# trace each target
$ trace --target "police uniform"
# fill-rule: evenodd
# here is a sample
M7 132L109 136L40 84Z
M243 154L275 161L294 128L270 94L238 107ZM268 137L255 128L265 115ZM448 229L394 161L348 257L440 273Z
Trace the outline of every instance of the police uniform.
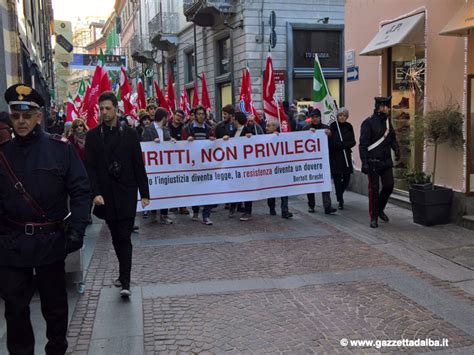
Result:
M392 124L388 115L377 110L380 105L390 107L391 101L391 97L375 97L375 104L376 108L373 115L363 121L361 128L361 132L359 144L359 151L362 164L362 172L368 174L369 210L371 221L370 226L374 228L378 227L378 217L388 223L389 218L385 215L384 210L394 187L393 169L393 164L391 150L395 151L396 161L400 156L400 150ZM380 190L380 181L383 187Z
M0 146L0 161L0 216L2 229L0 233L0 295L5 301L5 315L7 327L7 348L13 354L34 354L34 336L29 314L29 304L34 293L33 282L33 269L36 276L36 284L40 295L42 312L46 321L48 342L45 349L47 354L64 354L68 347L66 338L68 319L68 311L64 264L67 253L78 249L82 246L82 240L87 223L90 204L90 188L86 171L73 146L62 136L46 134L38 123L26 136L17 135L11 141ZM10 87L5 94L5 98L12 112L24 114L41 108L44 104L43 98L31 87L21 84ZM65 219L70 211L70 215L65 226Z

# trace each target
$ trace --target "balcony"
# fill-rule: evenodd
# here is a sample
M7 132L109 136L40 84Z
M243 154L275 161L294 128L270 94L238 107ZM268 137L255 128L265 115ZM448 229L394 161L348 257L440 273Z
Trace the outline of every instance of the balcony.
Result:
M224 22L224 18L236 13L235 0L184 0L183 10L186 17L187 21L192 22L199 26L206 27L212 27Z
M177 34L179 30L179 13L171 12L163 12L158 14L148 23L149 29L149 40L152 45L157 48L164 51L171 51L176 49L178 42L178 38Z
M131 38L130 43L131 55L133 59L137 62L142 63L147 63L153 60L152 51L147 49L147 43L144 37L136 34Z

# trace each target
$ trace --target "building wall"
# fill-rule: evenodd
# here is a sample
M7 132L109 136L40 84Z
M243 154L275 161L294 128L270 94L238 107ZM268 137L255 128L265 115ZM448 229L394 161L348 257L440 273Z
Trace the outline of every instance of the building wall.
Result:
M363 120L371 114L373 107L373 97L387 93L382 85L381 57L367 57L358 55L379 30L381 22L397 18L409 13L418 8L422 7L426 8L426 30L427 35L426 48L426 87L425 108L430 105L443 103L447 94L451 95L465 110L464 85L464 38L440 36L439 33L465 2L461 0L439 1L415 0L399 0L395 2L390 0L351 0L346 2L345 13L345 49L354 49L356 53L356 64L359 68L359 80L345 84L346 106L350 112L350 119L354 127L357 140L360 134L360 126ZM464 191L465 187L464 180L465 175L464 158L465 150L457 151L443 145L439 150L437 177L437 184L449 186L458 191ZM432 171L432 149L428 149L425 161L425 171ZM360 168L360 161L357 147L355 147L353 156L356 163L356 167ZM360 25L361 17L363 13L364 24Z
M262 98L263 72L268 51L268 44L270 29L268 22L271 11L275 11L277 42L276 47L272 49L272 57L275 70L288 70L287 53L288 49L287 36L287 23L304 23L316 25L319 18L329 17L329 24L344 24L344 0L301 0L291 1L279 0L271 2L267 0L257 0L250 2L238 2L237 13L229 18L229 25L236 26L242 18L244 27L232 30L222 25L211 28L197 27L197 50L198 74L205 70L211 101L215 107L217 86L216 81L217 40L230 34L232 43L233 75L233 92L234 104L239 100L242 70L248 64L251 73L252 85L252 98L258 110L263 107ZM179 36L178 58L179 76L179 92L182 92L185 81L185 52L193 47L194 40L192 26L182 30ZM220 109L214 111L219 118ZM199 83L199 97L201 97L201 87Z

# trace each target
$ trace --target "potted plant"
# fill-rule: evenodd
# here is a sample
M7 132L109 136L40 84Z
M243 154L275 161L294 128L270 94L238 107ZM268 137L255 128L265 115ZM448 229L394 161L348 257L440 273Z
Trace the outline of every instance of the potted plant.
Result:
M450 223L450 217L453 194L452 189L435 185L438 147L442 144L448 144L455 149L460 149L463 145L463 133L462 129L463 121L463 115L458 104L449 99L442 107L432 107L430 104L430 109L423 117L423 126L422 137L428 145L434 146L434 156L433 171L431 176L424 173L414 171L407 173L407 180L410 185L409 193L411 202L414 222L420 224L427 226Z

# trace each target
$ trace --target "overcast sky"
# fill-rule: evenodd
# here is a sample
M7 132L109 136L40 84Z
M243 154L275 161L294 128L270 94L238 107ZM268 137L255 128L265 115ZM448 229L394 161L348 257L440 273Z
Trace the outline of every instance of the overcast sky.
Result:
M72 21L74 26L78 17L94 16L107 17L112 13L115 0L52 0L54 12L54 19L57 20Z

